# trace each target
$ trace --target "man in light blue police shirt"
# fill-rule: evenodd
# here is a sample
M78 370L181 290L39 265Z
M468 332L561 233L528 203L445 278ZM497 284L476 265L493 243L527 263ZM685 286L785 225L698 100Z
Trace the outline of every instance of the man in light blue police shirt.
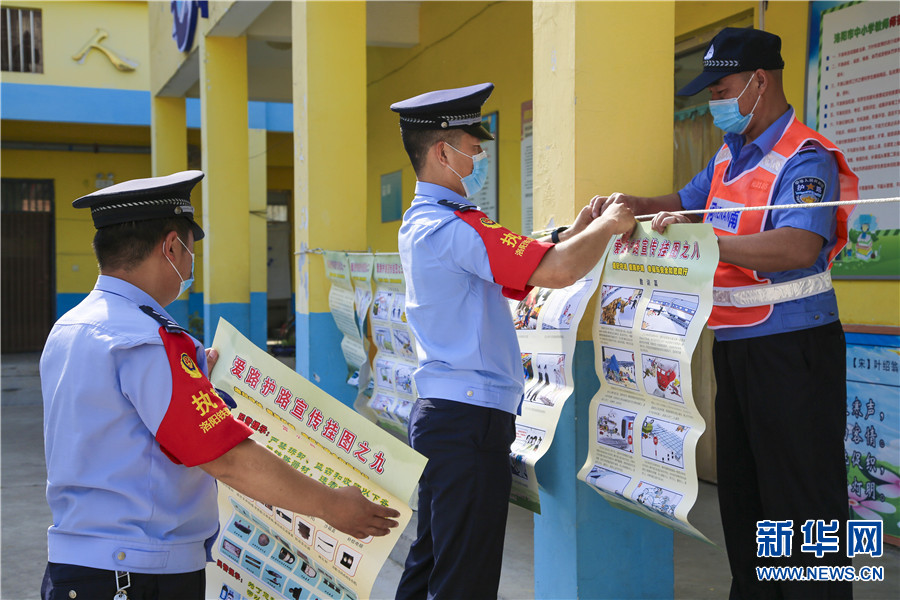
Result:
M848 511L843 439L846 421L845 342L828 268L846 241L849 206L715 213L705 216L719 238L720 261L714 280L714 306L708 325L715 330L714 361L717 385L716 414L718 494L732 578L731 598L847 598L853 593L849 582L759 581L755 567L768 564L799 566L850 565L843 543ZM704 58L703 72L677 93L692 96L707 87L711 93L710 110L716 125L725 132L724 145L706 168L678 193L650 198L618 194L597 199L595 215L621 202L641 214L685 209L759 207L771 205L812 205L823 201L857 200L857 180L836 145L798 121L785 96L782 84L781 40L776 35L753 29L725 28L713 39ZM801 528L807 520L839 524L842 549L817 560L815 553L800 551ZM793 522L794 551L786 557L757 557L758 522ZM652 223L657 232L674 222L689 222L687 216L660 212Z
M359 538L385 534L396 525L397 512L367 501L353 486L334 490L296 471L249 437L251 430L234 419L206 376L207 356L199 342L173 321L164 309L193 282L194 243L205 235L194 220L189 194L204 173L190 171L169 176L123 182L74 201L75 208L89 207L97 230L93 244L101 272L93 291L80 304L59 319L49 335L41 359L47 491L54 522L48 530L48 563L42 587L42 598L110 599L120 593L133 599L205 598L204 569L219 526L215 478L262 502L323 519L336 528ZM211 364L218 356L208 350Z
M509 451L515 435L514 422L522 402L524 378L519 347L507 298L522 299L533 286L556 288L569 286L597 264L610 237L631 232L635 223L632 213L620 205L595 220L588 204L570 229L560 228L543 241L510 232L476 209L470 200L484 183L488 159L479 142L493 137L481 126L481 108L494 88L490 83L461 88L429 92L390 106L399 113L402 139L417 176L416 194L399 231L399 247L407 288L406 313L417 343L420 364L414 376L419 396L410 414L410 445L429 459L419 484L418 528L397 593L398 599L441 598L489 598L497 596L511 481Z

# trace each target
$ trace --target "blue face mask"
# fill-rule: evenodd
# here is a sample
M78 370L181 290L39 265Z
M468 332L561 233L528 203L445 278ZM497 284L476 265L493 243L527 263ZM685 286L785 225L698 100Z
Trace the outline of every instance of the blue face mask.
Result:
M190 277L187 279L182 278L181 274L165 253L165 248L164 251L164 255L172 266L181 281L179 292L177 297L179 297L190 288L194 280L194 267L195 255L187 247L179 236L178 240L184 247L187 252L191 255L192 263Z
M469 155L457 149L449 144L445 144L458 153L473 159L473 169L471 173L465 177L461 177L453 168L448 166L460 179L464 189L467 198L471 198L484 186L488 173L488 163L486 151L483 151L475 155Z
M738 97L734 98L719 100L709 100L709 106L710 112L714 119L714 125L728 133L743 134L753 117L755 108L759 101L759 97L748 115L742 115L739 108L738 100L748 88L749 84L753 77L751 76L741 93Z

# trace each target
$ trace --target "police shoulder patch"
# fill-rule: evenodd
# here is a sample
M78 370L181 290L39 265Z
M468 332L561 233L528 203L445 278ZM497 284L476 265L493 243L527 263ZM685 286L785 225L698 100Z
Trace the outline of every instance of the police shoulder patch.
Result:
M792 184L792 190L795 203L814 203L819 202L823 199L826 189L826 184L821 178L809 176L795 179Z
M187 332L187 330L161 314L151 307L146 305L141 305L140 308L143 312L155 320L170 333Z
M471 210L478 208L475 206L470 204L466 204L450 200L442 199L438 200L438 204L451 208L455 211L465 212Z

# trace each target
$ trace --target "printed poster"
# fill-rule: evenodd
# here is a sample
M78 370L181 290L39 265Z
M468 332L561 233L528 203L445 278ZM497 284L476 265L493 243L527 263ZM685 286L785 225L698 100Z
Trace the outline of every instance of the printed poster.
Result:
M533 101L530 100L521 104L521 127L520 134L521 138L520 151L521 195L521 210L522 220L520 232L527 233L533 231Z
M630 241L613 240L605 261L593 328L596 368L601 385L590 406L588 459L577 475L610 503L707 542L706 537L688 522L688 514L697 498L696 444L706 425L692 399L691 358L712 308L712 281L719 257L716 237L709 224L679 224L669 226L664 237L651 230L649 223L639 223Z
M809 124L841 148L854 172L860 177L860 200L900 196L900 38L900 13L897 2L813 2L812 9L807 111ZM833 276L847 278L898 279L900 268L900 213L896 203L858 205L850 219L848 244L833 265Z
M372 266L371 255L361 254L348 254L343 252L325 251L324 256L326 275L332 284L329 293L329 306L336 325L343 335L341 346L342 352L348 367L348 376L347 383L365 388L368 378L368 343L365 333L365 315L371 300L371 287L370 283Z
M254 430L253 438L302 473L334 488L350 485L358 486L367 498L400 511L399 525L388 535L360 540L333 529L325 521L257 502L220 482L218 500L220 531L212 550L214 562L207 566L207 588L230 600L283 598L349 600L368 598L375 579L412 515L408 505L425 464L425 458L384 432L246 339L228 322L220 319L213 345L221 356L210 378L215 386L230 395L237 404L232 416L247 423Z
M597 288L603 263L602 259L589 274L572 285L561 289L535 288L521 301L510 301L522 358L525 380L525 390L521 413L516 419L516 438L510 449L510 460L512 475L511 502L540 514L539 485L535 475L535 464L547 451L552 442L563 406L573 391L572 360L574 356L578 325L590 300Z
M480 145L487 155L488 159L488 172L483 187L471 197L471 202L475 205L490 218L494 221L498 221L498 166L499 162L498 155L498 123L499 115L497 111L489 114L482 115L482 126L495 136L493 140L480 140Z
M900 405L900 337L896 336L847 333L847 422L845 434L845 451L851 519L883 520L884 540L900 546L900 429Z
M357 400L356 409L405 442L408 437L409 416L417 395L412 373L418 368L415 340L406 318L405 303L405 282L399 255L395 253L383 254L374 254L374 295L369 317L371 325L372 339L377 349L372 368L374 387L371 398Z

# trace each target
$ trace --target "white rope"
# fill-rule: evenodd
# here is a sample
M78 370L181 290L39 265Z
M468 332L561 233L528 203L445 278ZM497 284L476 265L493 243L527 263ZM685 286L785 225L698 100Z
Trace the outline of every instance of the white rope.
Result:
M749 207L706 209L674 211L669 213L675 215L708 214L752 211L771 210L794 209L799 208L803 209L851 205L874 204L880 204L900 201L900 197L883 198L863 200L845 201L837 201L814 203L801 203L777 205L753 206ZM652 219L657 213L637 216L636 215L635 220L643 220Z

